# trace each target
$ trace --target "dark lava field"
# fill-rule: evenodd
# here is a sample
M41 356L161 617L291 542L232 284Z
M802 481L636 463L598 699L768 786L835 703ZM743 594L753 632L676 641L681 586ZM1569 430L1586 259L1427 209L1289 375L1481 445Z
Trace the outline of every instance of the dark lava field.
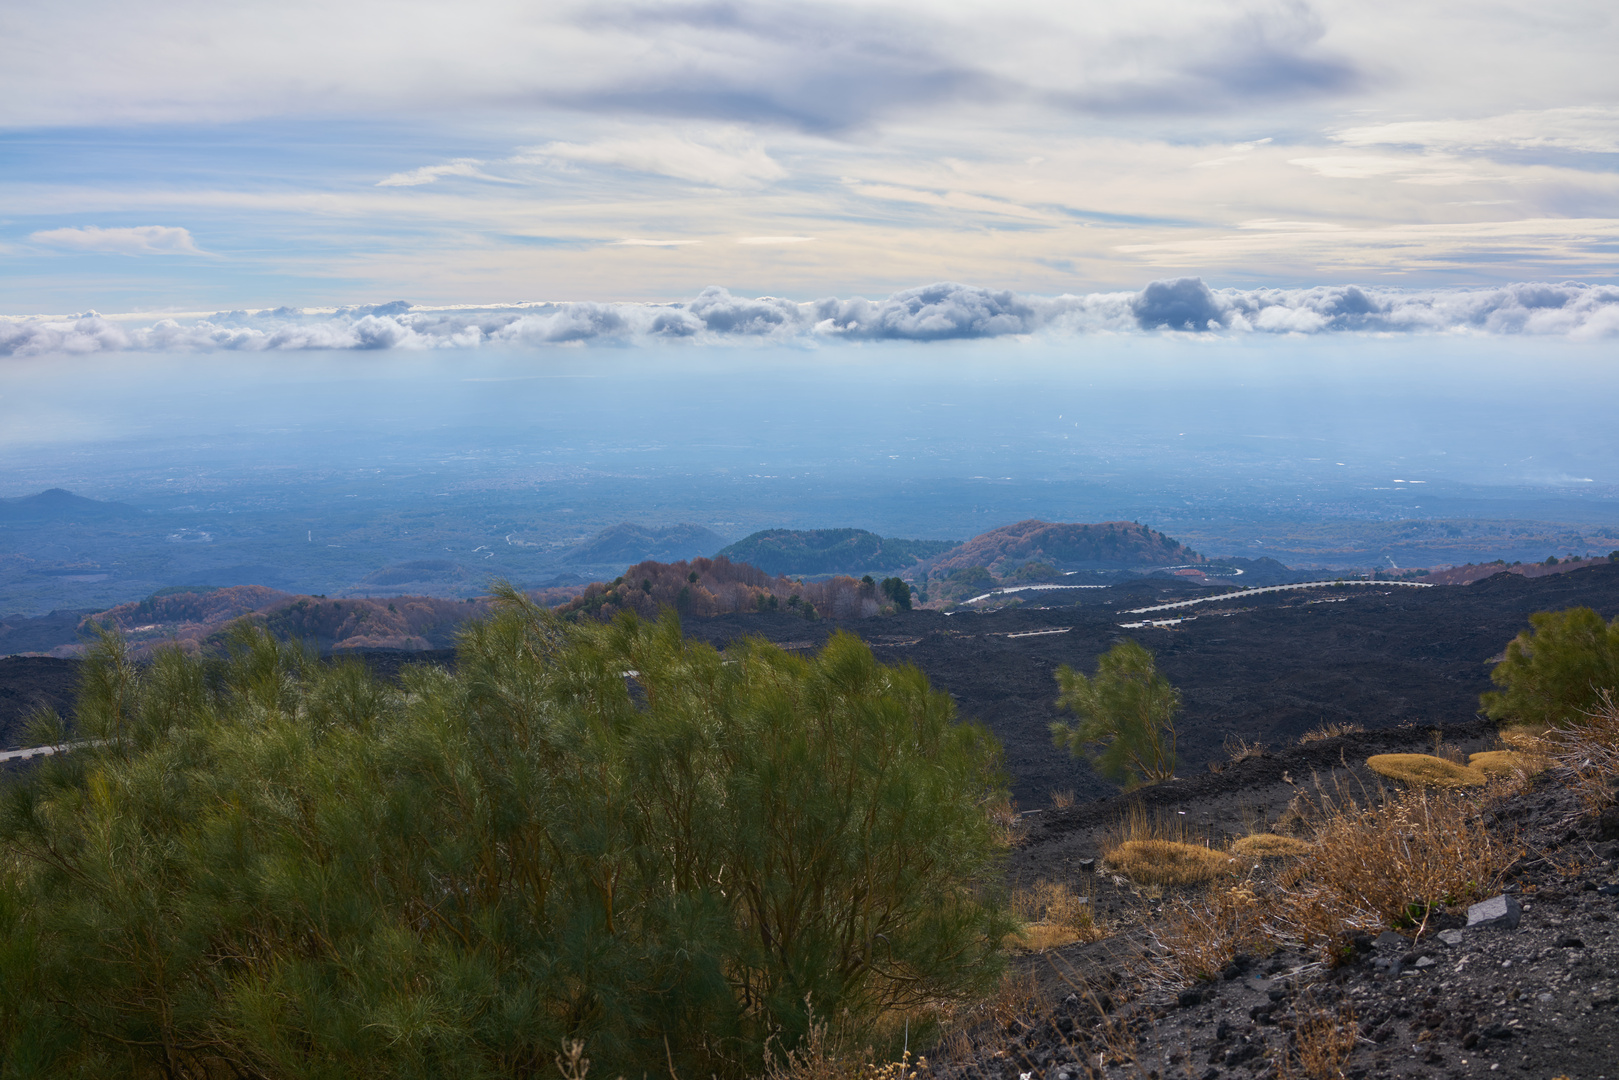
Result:
M981 613L916 612L838 624L770 612L687 621L687 635L719 645L753 634L788 647L816 648L836 627L860 634L886 663L913 663L958 701L961 715L982 721L1002 740L1015 794L1024 810L1049 805L1051 792L1072 789L1081 801L1113 794L1115 787L1052 746L1047 726L1056 719L1054 670L1064 662L1090 674L1097 655L1128 636L1153 649L1161 669L1183 693L1184 713L1179 727L1180 773L1189 777L1226 758L1230 738L1280 748L1323 722L1354 722L1374 731L1405 726L1466 724L1474 719L1495 658L1535 611L1590 606L1609 619L1619 613L1619 563L1535 579L1505 573L1467 586L1406 587L1378 584L1309 589L1207 603L1150 617L1196 616L1171 627L1125 629L1119 624L1143 619L1123 609L1199 593L1157 576L1114 588L1083 591L1083 603L1047 607L1025 606ZM19 746L22 719L37 702L67 709L78 673L75 661L15 656L0 660L0 746ZM449 653L375 655L371 663L386 671L405 661L449 661Z

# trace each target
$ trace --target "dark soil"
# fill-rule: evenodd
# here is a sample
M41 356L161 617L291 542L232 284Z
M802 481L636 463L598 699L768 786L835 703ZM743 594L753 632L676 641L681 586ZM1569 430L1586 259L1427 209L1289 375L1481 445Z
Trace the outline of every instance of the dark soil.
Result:
M24 731L29 715L41 707L52 709L63 715L70 714L77 690L79 661L32 656L0 657L0 749L11 749L24 744Z

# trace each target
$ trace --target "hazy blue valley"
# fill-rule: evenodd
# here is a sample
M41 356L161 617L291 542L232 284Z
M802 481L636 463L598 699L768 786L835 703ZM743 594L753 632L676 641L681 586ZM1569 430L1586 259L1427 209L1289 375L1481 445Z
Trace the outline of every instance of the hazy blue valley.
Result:
M1100 335L1078 339L756 349L685 347L420 352L68 357L9 361L0 374L0 497L14 499L56 487L132 509L96 520L28 520L0 509L0 612L27 614L129 601L166 586L261 584L296 592L357 595L401 590L472 596L497 576L531 586L609 575L625 566L578 551L598 531L625 521L654 528L690 522L728 543L761 528L861 527L892 537L957 541L1014 520L1140 520L1209 555L1271 556L1291 565L1343 569L1541 558L1619 548L1619 444L1608 414L1619 380L1602 345L1493 338L1241 340Z

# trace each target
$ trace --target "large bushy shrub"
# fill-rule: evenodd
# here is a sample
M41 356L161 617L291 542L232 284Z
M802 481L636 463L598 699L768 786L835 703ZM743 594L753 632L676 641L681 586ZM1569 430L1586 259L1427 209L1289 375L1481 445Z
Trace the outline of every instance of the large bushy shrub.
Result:
M1004 796L996 746L983 730L955 722L952 703L913 668L884 668L856 638L838 634L812 659L754 643L721 654L684 640L675 619L567 626L508 591L492 618L465 631L455 671L415 668L397 686L378 683L357 663L331 667L254 629L241 631L222 662L166 653L141 669L110 638L89 658L77 721L86 746L47 760L28 780L7 790L0 825L0 1054L15 1075L465 1077L550 1074L563 1039L583 1039L595 1075L707 1077L756 1073L772 1032L789 1048L806 1029L806 1002L856 1035L879 1016L982 991L995 980L1008 921L991 891L1001 848L987 810Z
M1530 616L1531 629L1520 633L1506 648L1504 659L1493 668L1490 678L1502 690L1483 694L1480 701L1487 715L1494 719L1549 725L1581 724L1586 716L1601 705L1603 692L1619 692L1619 617L1608 623L1593 609L1581 607L1554 612L1539 612Z

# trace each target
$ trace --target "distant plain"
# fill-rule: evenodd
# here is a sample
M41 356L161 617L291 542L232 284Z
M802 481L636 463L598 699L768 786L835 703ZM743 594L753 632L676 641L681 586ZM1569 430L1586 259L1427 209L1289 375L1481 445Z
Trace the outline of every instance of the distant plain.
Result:
M568 561L568 552L614 523L697 524L730 541L762 528L862 527L890 536L956 541L1024 517L1060 521L1141 520L1210 555L1272 556L1290 565L1340 569L1559 557L1619 548L1619 437L1610 421L1619 375L1602 343L1445 335L1254 340L1216 335L1096 335L1079 338L823 347L661 346L360 353L115 355L9 360L0 370L0 497L17 498L55 487L134 508L130 515L93 522L0 521L0 614L103 607L174 585L262 584L301 593L365 595L407 563L443 563L411 590L472 596L497 577L528 585L609 575L623 568Z

